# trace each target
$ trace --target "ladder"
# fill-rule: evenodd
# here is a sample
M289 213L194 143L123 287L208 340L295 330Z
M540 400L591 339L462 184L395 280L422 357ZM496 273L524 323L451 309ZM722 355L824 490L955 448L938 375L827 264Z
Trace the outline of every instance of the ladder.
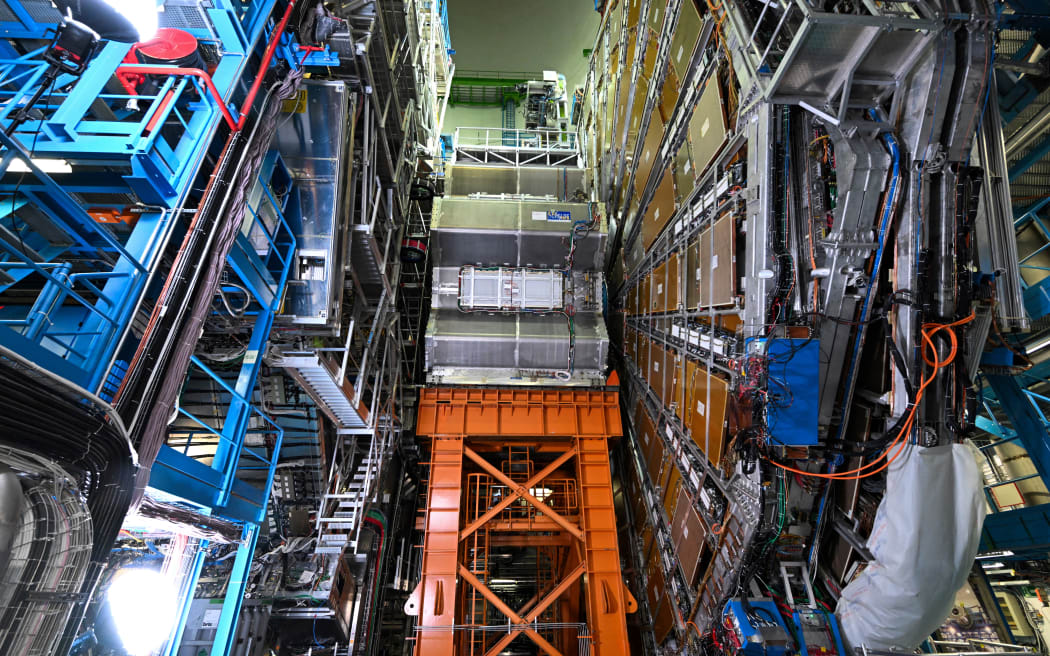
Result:
M318 538L315 549L317 554L340 554L345 548L356 549L358 535L364 514L375 493L382 453L377 447L382 448L379 439L370 439L367 453L358 449L359 439L347 438L336 443L344 446L348 441L350 448L337 446L337 453L332 459L327 489L321 500L316 519Z

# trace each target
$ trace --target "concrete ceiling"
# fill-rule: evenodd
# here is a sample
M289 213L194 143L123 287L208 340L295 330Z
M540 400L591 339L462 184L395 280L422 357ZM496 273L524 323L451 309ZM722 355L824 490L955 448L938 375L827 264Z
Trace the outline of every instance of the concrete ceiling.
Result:
M585 80L589 60L583 57L583 50L593 47L600 19L591 0L447 0L452 46L456 53L453 58L459 71L478 70L505 72L555 70L565 75L569 92Z

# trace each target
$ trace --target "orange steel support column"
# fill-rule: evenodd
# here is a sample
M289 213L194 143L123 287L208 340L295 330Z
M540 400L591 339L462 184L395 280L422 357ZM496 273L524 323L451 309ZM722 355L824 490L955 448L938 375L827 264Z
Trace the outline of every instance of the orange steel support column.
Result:
M581 503L587 577L586 591L588 618L595 654L629 654L629 647L624 614L637 611L637 605L624 586L621 571L607 439L603 437L577 438L577 463L578 479L581 489Z
M453 655L459 640L453 628L458 615L456 607L456 582L459 559L459 529L462 498L462 478L464 438L452 436L435 438L432 442L430 474L428 490L421 584L406 604L406 613L419 615L419 626L425 628L417 634L416 653L430 656Z
M592 646L580 656L617 656L629 654L625 615L638 607L624 585L620 564L607 440L621 435L618 393L600 390L475 389L443 388L421 390L416 435L431 437L431 468L422 577L405 610L419 616L415 656L458 656L465 648L454 627L463 627L463 610L455 607L457 581L472 594L480 593L503 617L498 626L509 627L485 652L496 655L522 634L548 655L577 654L576 641L558 627L545 629L539 618L557 603L561 623L584 623ZM506 604L464 563L459 545L480 530L489 531L498 544L543 544L545 549L559 550L555 579L537 588L536 596L517 611ZM490 476L506 492L487 509L475 508L469 517L464 516L460 490L471 471ZM510 461L507 474L490 461L504 454L513 462L523 451L546 463L524 481L507 475L516 469ZM575 482L558 488L558 481L564 481L575 458ZM559 648L544 639L536 630L552 631ZM533 490L548 488L542 499ZM581 584L583 604L576 604Z

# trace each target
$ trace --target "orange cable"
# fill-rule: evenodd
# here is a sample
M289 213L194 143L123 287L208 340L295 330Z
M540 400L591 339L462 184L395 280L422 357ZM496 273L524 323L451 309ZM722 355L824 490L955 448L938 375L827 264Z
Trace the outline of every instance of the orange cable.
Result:
M884 470L899 457L907 443L906 438L914 424L915 414L925 390L936 378L940 370L951 364L957 354L958 342L954 330L949 331L951 349L947 358L942 362L939 358L936 347L931 338L940 330L953 328L974 320L976 314L973 312L967 317L948 324L925 323L920 331L923 341L923 361L934 369L928 377L924 376L906 421L892 443L878 458L867 464L849 471L826 474L811 472L791 467L769 458L770 463L782 469L806 476L835 480L856 480L877 474ZM876 466L884 458L886 463L869 472L861 473ZM926 347L932 348L933 360L928 357ZM932 327L932 331L926 331ZM896 451L890 454L896 447Z

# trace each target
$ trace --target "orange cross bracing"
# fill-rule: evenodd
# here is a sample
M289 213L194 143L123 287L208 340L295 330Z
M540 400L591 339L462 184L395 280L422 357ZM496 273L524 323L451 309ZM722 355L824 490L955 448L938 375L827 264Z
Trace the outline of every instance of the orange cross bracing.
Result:
M620 565L608 440L622 435L618 392L601 390L565 390L434 388L421 390L416 435L430 438L430 461L421 580L405 607L408 614L417 615L416 656L495 656L516 640L528 640L551 656L609 656L629 654L625 615L638 607L624 583ZM527 561L530 571L501 569L495 558ZM506 582L493 574L498 571L515 571L516 579Z

